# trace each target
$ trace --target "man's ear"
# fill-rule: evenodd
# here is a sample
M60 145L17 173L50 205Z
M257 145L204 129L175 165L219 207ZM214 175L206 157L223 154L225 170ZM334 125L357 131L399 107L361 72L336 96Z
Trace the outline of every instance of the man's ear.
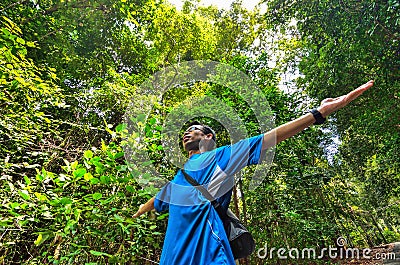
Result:
M206 138L207 140L212 139L213 135L214 134L210 133L206 135Z

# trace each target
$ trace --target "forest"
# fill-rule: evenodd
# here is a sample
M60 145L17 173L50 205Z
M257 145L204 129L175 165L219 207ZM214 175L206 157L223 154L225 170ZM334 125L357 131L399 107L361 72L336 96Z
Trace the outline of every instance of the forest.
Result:
M324 257L312 259L280 259L276 256L263 258L256 252L265 246L279 248L324 248L337 245L340 237L351 248L370 248L400 241L400 0L295 0L263 0L252 10L245 9L243 1L235 0L228 9L202 5L196 0L186 0L180 10L165 0L2 0L0 4L1 27L0 46L0 264L159 264L169 213L150 212L139 218L131 218L137 209L158 191L145 169L150 163L163 179L171 180L179 167L167 160L168 153L163 136L171 114L179 107L186 114L212 127L217 133L217 146L231 144L230 131L215 117L190 111L190 102L199 102L204 98L213 98L234 111L247 135L254 136L264 132L245 97L232 88L227 79L214 82L191 80L170 87L159 99L153 100L142 85L160 71L183 65L187 62L217 62L246 75L258 89L248 91L254 99L265 99L275 127L288 122L308 112L326 98L335 98L372 79L376 84L361 97L333 115L322 126L313 126L277 145L261 180L255 188L250 188L252 177L259 170L252 166L245 169L235 186L231 209L235 209L256 241L256 251L239 264L340 264L347 261ZM126 146L140 135L127 136L126 112L133 104L137 115L128 121L143 133L139 147L148 159L140 166L131 164ZM185 120L174 133L180 135L185 128ZM154 102L145 108L137 102Z

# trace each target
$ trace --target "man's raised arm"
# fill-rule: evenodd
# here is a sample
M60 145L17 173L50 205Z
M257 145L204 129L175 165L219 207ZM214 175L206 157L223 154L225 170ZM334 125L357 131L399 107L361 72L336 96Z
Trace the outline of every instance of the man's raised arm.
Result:
M304 115L297 119L280 126L264 134L263 144L262 149L264 150L275 145L284 140L300 132L315 123L316 119L312 113L309 113ZM317 109L322 116L322 118L325 118L332 113L346 106L352 101L361 95L366 90L373 86L374 82L373 79L347 94L340 97L334 98L328 98L322 101L320 106Z

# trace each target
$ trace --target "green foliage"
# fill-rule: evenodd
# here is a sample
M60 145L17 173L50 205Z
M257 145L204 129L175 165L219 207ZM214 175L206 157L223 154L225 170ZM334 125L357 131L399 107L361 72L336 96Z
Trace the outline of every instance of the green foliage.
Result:
M112 141L109 145L103 143L101 149L85 150L83 158L79 161L69 162L65 160L62 173L56 174L39 168L36 175L26 176L23 181L11 182L3 182L2 190L3 200L0 226L4 228L1 246L3 254L2 259L8 262L21 262L25 255L22 253L30 253L33 257L30 262L44 263L49 262L56 264L83 264L87 262L133 263L138 262L137 257L145 257L150 258L155 254L148 250L159 248L164 224L162 215L154 216L148 220L131 218L140 204L151 197L148 192L139 188L136 183L133 173L129 171L123 159L123 149Z
M2 17L2 27L0 37L0 84L1 88L0 97L0 113L1 117L0 124L0 150L3 159L0 162L0 169L4 174L13 172L13 174L39 167L44 158L48 155L40 147L40 142L50 133L54 133L57 122L52 118L61 110L66 107L62 93L62 89L57 85L57 76L53 68L37 66L32 59L28 58L28 49L36 48L36 43L23 39L21 30L16 24L6 17Z
M304 157L308 152L312 155L296 166L295 160L283 166L284 171L280 173L279 146L276 155L277 169L273 170L274 178L265 188L268 193L261 195L268 202L259 203L254 209L267 205L265 212L272 212L269 216L260 219L268 224L267 229L273 235L277 234L278 246L287 244L289 238L296 238L295 242L302 242L306 246L317 240L322 247L332 244L339 235L345 236L353 246L372 246L398 240L399 166L398 144L399 140L398 112L399 72L398 34L399 30L399 4L395 1L356 1L351 2L323 1L291 1L278 0L266 2L269 11L265 15L266 27L286 35L276 44L284 56L278 59L285 64L281 67L286 70L291 67L299 70L300 75L296 80L296 85L310 96L319 100L344 94L353 88L371 79L375 79L375 86L360 99L334 115L325 134L338 138L340 143L334 147L338 152L329 163L321 161L308 168L308 161L320 156L319 152L310 151L311 143L304 144L308 149L302 149L301 144L305 139L296 139L294 157ZM303 229L299 229L302 223L314 228L315 233L309 234ZM290 140L282 144L288 151L293 143ZM278 235L283 231L291 235L283 239ZM280 188L275 183L282 175L285 176L278 184L285 184ZM313 182L315 174L311 172L318 172L319 182ZM299 180L304 177L308 186L303 186ZM293 192L300 187L304 192ZM295 215L281 214L293 211ZM264 238L269 243L275 239ZM293 164L295 171L289 171ZM295 186L287 185L293 181ZM322 139L326 145L328 139ZM254 203L253 197L248 203ZM314 211L315 217L309 213Z

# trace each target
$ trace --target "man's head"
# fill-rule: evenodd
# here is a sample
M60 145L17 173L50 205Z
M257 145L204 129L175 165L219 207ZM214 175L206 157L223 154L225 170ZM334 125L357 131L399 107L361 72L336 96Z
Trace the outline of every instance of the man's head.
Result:
M208 126L200 123L194 120L189 126L184 133L182 138L183 146L186 151L196 151L202 149L202 151L209 151L215 148L216 135L214 131Z

